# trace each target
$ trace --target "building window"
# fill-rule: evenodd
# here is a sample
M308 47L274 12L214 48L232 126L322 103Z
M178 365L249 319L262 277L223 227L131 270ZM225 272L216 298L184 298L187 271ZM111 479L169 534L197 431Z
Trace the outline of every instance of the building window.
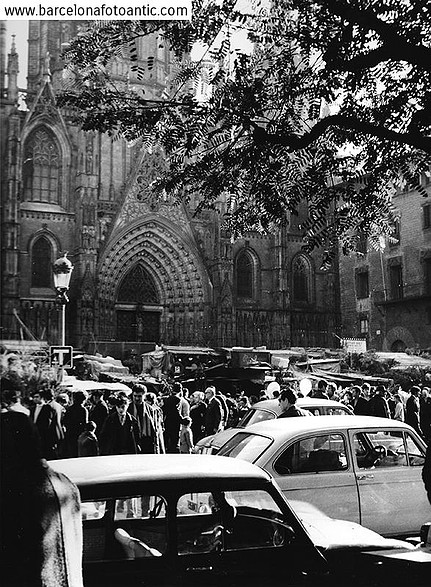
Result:
M32 247L31 254L32 271L31 286L37 288L50 288L52 285L52 248L50 243L47 238L40 236L34 243Z
M363 255L367 254L368 245L368 241L367 236L363 233L362 232L359 236L357 243L357 252Z
M423 206L423 229L427 229L431 227L431 203L427 205Z
M394 221L393 230L389 237L388 241L389 243L389 247L394 248L400 245L400 222L398 219Z
M153 278L147 270L142 265L138 265L131 269L124 279L120 287L117 301L125 303L159 304L159 294Z
M23 177L23 182L24 200L54 204L59 204L61 159L59 150L52 134L43 129L39 129L30 135L26 143L24 150Z
M236 263L236 292L238 298L253 298L253 288L254 266L253 260L250 254L246 251L241 251L238 256Z
M369 297L369 275L368 271L361 271L356 274L356 295L357 299L363 299Z
M300 255L294 260L293 267L293 297L295 302L309 303L311 300L310 290L311 282L311 275L310 266L307 260L304 256Z
M395 300L403 298L403 281L402 266L399 264L396 264L389 266L389 274L390 286L391 298Z
M368 316L364 315L359 317L359 332L360 336L367 336L369 332L369 323Z

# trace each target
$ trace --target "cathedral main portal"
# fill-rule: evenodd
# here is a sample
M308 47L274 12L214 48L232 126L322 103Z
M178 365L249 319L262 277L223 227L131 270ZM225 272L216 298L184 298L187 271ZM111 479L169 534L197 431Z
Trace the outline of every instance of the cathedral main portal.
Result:
M175 224L161 218L147 217L132 223L113 237L100 263L98 297L100 338L107 340L169 344L202 344L206 333L207 307L209 296L209 279L190 234L182 231L179 222Z
M124 277L119 289L116 306L116 339L125 341L142 342L160 342L160 318L162 309L160 305L160 295L155 281L149 272L141 263L137 263Z

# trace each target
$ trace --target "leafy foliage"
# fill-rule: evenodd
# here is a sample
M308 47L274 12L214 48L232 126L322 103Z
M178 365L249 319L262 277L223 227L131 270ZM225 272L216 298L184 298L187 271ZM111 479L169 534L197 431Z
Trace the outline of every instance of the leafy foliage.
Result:
M11 383L13 388L20 390L23 397L27 398L37 391L44 389L50 389L55 392L61 390L58 380L58 373L44 361L39 361L35 362L31 356L19 356L14 353L2 353L0 356L0 388L8 388Z
M82 128L120 134L130 141L142 140L146 149L161 144L169 161L167 171L152 187L160 193L166 190L187 200L191 193L199 193L202 208L227 197L230 207L225 222L235 236L249 229L267 231L297 213L299 202L308 201L309 218L303 226L306 248L324 247L325 261L329 262L339 242L345 254L353 250L364 234L378 247L379 235L392 233L394 221L392 195L401 187L417 188L417 174L427 172L431 150L431 6L427 0L275 0L270 3L254 0L249 15L232 0L217 3L195 0L192 22L119 21L100 23L73 41L65 55L72 83L61 95L59 104L77 107ZM109 74L111 60L119 56L132 60L132 67L138 68L135 45L138 38L158 32L183 62L163 97L149 100L138 90L116 83ZM233 39L238 30L246 31L254 49L251 54L235 49ZM195 63L183 58L197 40L208 45L203 58ZM205 81L210 91L206 100L197 102L195 88L198 80Z
M384 360L380 358L372 351L360 354L353 354L349 356L348 362L345 366L346 370L354 370L367 375L387 378L392 379L395 385L400 385L404 391L408 391L412 385L422 385L429 386L431 379L431 373L429 368L424 367L412 366L400 369L396 359L388 359Z

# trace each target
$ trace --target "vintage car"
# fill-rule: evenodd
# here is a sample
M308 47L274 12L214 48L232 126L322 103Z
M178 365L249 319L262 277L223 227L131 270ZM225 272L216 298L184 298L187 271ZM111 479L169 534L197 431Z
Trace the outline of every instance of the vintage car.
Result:
M267 421L252 425L239 432L221 448L218 454L243 459L259 465L273 476L287 499L310 503L331 517L355 522L386 536L416 536L425 518L430 517L431 512L421 477L421 473L425 458L426 444L411 427L403 423L388 419L363 416L322 416L318 418L297 417L290 418L288 427L285 419Z
M302 524L270 476L260 468L246 462L214 456L190 455L121 455L51 461L50 465L73 480L79 488L82 501L83 531L83 566L85 587L95 586L208 585L269 585L273 587L304 584L320 584L329 577L333 586L338 568L357 575L359 571L374 574L374 560L370 557L361 561L366 552L393 549L400 553L413 551L414 547L404 542L385 538L354 523L338 522L314 511Z
M269 399L254 403L236 426L222 431L214 435L203 438L196 443L194 451L197 454L217 454L220 448L241 429L245 428L256 423L277 418L281 412L280 406L277 399ZM297 399L297 405L302 408L310 412L310 415L347 415L352 413L350 408L338 401L307 397Z

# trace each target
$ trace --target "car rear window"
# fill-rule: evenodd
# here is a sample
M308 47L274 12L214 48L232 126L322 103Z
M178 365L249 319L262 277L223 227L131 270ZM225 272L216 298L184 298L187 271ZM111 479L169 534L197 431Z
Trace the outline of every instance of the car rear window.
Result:
M316 406L308 407L307 405L306 409L310 411L313 415L317 416L322 415L351 415L351 411L347 407L343 406Z
M269 411L260 409L255 409L251 408L243 417L238 424L238 427L244 428L253 424L268 420L273 419L277 416L275 414Z
M259 435L242 432L237 434L232 438L222 447L218 453L221 456L227 456L235 458L239 458L251 462L255 462L271 444L272 440L267 437Z

